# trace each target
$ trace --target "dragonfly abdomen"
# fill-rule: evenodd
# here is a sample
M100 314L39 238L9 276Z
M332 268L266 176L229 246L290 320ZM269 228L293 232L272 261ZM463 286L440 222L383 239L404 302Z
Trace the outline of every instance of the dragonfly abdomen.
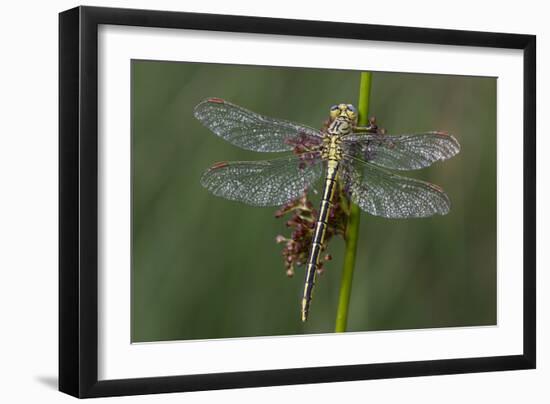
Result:
M307 321L313 288L315 283L316 273L319 263L320 256L323 248L327 227L329 213L332 206L332 201L335 191L339 161L335 159L328 159L327 172L323 194L320 204L319 214L315 225L312 243L306 267L306 273L305 280L302 303L301 316L302 321Z

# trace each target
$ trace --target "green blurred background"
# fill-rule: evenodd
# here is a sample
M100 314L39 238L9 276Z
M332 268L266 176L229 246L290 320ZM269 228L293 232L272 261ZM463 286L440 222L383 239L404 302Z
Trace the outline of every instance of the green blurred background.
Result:
M303 282L303 266L292 279L286 277L281 254L282 245L275 244L276 234L288 234L283 219L274 219L274 209L251 207L212 196L198 182L203 171L215 162L226 160L254 160L271 158L275 155L240 150L208 131L191 115L195 105L207 97L220 97L262 114L320 127L333 103L357 103L360 72L331 70L165 62L133 60L132 65L132 165L133 179L132 208L132 342L136 342L333 332L335 320L344 245L341 239L331 241L329 251L334 257L317 283L309 321L303 325L298 317ZM376 115L379 125L394 134L446 129L460 141L462 150L458 157L409 174L432 182L444 187L453 202L450 214L426 219L390 220L363 214L347 331L386 330L496 324L496 78L373 72L370 115Z

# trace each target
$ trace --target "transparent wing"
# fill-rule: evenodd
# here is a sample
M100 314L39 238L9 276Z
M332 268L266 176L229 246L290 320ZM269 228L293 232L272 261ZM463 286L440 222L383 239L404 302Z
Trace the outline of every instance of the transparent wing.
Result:
M320 131L309 127L278 119L266 117L218 98L210 98L200 103L195 107L194 116L218 136L243 149L262 152L272 152L289 151L293 149L296 142L315 145L321 145L322 139Z
M356 158L348 157L342 161L341 175L347 190L351 193L352 200L359 205L361 209L373 215L388 218L401 218L428 217L436 214L445 215L450 211L450 199L441 188L433 184L426 182L393 174L374 165Z
M270 160L258 161L224 162L216 164L206 171L201 178L201 184L214 195L256 206L280 206L299 197L305 190L313 185L318 180L322 173L322 166L319 154L311 153L307 155L293 156Z
M400 170L413 170L426 167L439 160L445 160L454 156L460 151L460 145L454 137L444 132L428 132L417 134L393 135L367 134L353 134L342 138L342 146L345 153L386 168Z

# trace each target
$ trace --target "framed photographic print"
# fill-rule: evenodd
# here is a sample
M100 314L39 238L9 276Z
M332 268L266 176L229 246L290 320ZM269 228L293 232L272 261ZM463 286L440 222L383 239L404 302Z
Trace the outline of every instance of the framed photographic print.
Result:
M155 11L80 7L60 13L60 390L79 398L535 368L535 36L525 35Z

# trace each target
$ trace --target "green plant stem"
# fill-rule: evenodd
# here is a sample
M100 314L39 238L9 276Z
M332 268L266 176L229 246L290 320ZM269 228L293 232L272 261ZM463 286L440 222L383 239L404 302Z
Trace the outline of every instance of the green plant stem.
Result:
M347 322L354 270L356 258L358 238L359 238L360 212L360 208L352 202L350 202L350 212L346 228L346 245L343 268L342 272L336 321L335 332L345 332L347 328ZM367 126L368 122L368 115L370 96L372 73L368 72L361 72L359 100L358 107L358 126Z

